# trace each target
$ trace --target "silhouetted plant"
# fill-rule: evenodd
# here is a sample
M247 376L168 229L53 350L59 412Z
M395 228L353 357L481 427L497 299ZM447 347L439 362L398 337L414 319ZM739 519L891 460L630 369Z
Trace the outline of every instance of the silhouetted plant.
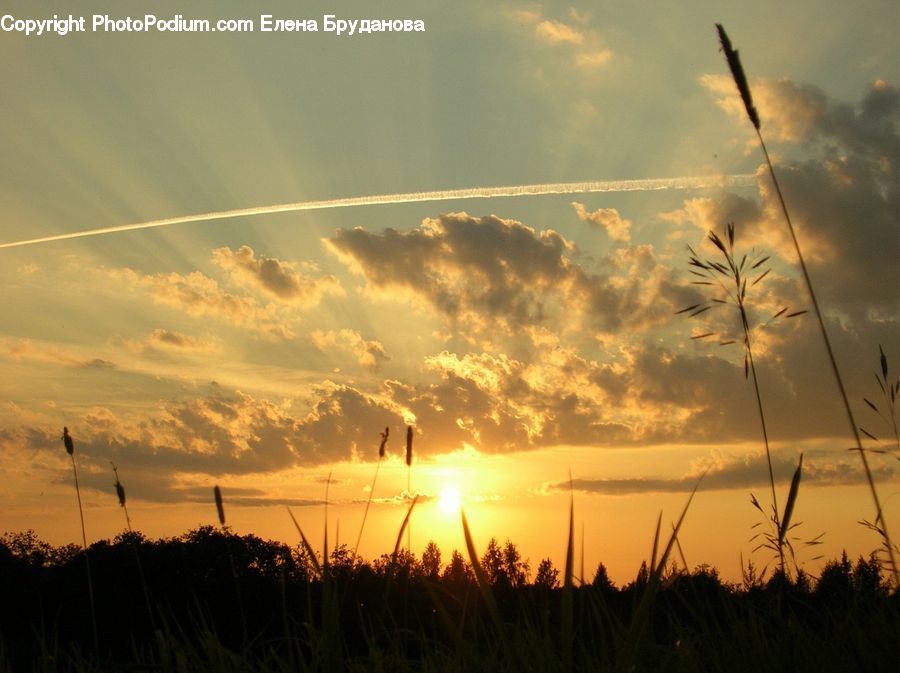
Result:
M898 418L900 407L897 403L900 392L900 376L893 381L889 381L889 363L883 348L879 345L879 357L880 371L873 373L882 397L879 406L865 396L863 399L867 406L872 409L887 426L889 433L893 435L893 446L891 450L896 449L895 457L900 461L900 422ZM879 437L860 426L861 432L874 441L880 442ZM890 453L885 448L867 449L876 453Z
M900 570L896 561L895 548L891 540L867 456L863 448L860 434L831 343L824 320L787 206L762 134L760 119L752 101L751 92L737 51L732 48L730 40L722 25L716 24L721 46L742 100L749 119L753 125L791 237L805 284L810 298L828 356L829 361L847 417L864 469L876 511L874 527L885 541L885 545L894 579L895 586L900 587Z
M756 324L751 320L747 296L772 270L767 264L771 257L753 250L739 256L735 251L735 225L730 223L725 227L724 240L711 230L706 237L717 249L721 260L702 258L689 245L691 273L701 279L690 281L695 285L710 288L714 295L702 302L684 308L677 312L695 318L718 306L733 306L738 312L744 355L744 375L752 381L765 451L772 499L771 511L768 515L751 492L751 502L771 525L771 530L763 534L764 542L759 546L772 549L777 556L781 572L786 572L785 546L788 528L784 521L789 519L796 500L801 468L799 464L795 473L789 500L783 516L779 511L766 417L753 350L754 334L757 329L782 318L789 319L805 314L806 310L790 311L788 307L782 308L764 323ZM715 332L706 332L690 337L695 340L718 336ZM728 346L737 343L735 339L720 338L719 345Z
M386 426L384 430L381 434L381 440L378 453L378 460L373 478L372 484L370 488L358 536L354 550L354 554L358 553L360 542L373 496L378 474L382 460L385 456L386 450L386 446L389 435L389 427Z
M157 631L153 608L150 599L149 591L144 574L137 542L132 526L127 507L125 490L119 479L117 466L111 461L110 461L115 477L115 487L117 496L120 506L124 512L129 541L133 551L137 570L139 577L151 626L154 632Z
M99 644L94 593L89 551L87 542L81 495L76 465L74 440L69 433L68 428L64 427L62 439L66 450L71 459L72 465L80 519L87 580L91 621L95 652L99 655Z
M441 566L441 551L437 544L432 540L427 543L422 555L421 564L421 568L424 575L429 578L436 579L440 576Z
M540 562L537 568L534 583L535 586L544 587L548 589L555 589L559 583L559 570L555 568L550 558L543 558Z

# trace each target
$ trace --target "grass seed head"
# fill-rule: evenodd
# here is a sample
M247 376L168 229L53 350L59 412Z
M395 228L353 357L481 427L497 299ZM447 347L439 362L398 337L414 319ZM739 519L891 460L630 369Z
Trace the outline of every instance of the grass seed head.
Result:
M218 515L219 522L223 527L225 524L225 516L222 495L220 487L217 484L214 488L214 497Z
M116 478L115 485L116 491L120 506L124 508L126 504L126 497L124 488L119 479L116 465L111 461L110 462Z
M779 532L779 541L783 540L789 528L792 515L798 495L802 471L803 454L801 453L798 465L793 476L786 505Z
M406 450L406 465L411 466L412 459L413 445L413 437L414 431L411 425L407 427Z
M748 83L741 64L738 51L733 49L730 41L722 25L717 23L716 25L723 51L725 55L734 80L740 94L749 118L756 129L760 130L760 123L757 111L753 103Z
M73 439L69 433L68 428L64 427L62 439L67 452L71 457L74 453L74 443Z
M386 448L386 443L388 439L389 435L389 427L385 427L384 433L381 433L381 441L379 449L379 458L383 458L385 456Z

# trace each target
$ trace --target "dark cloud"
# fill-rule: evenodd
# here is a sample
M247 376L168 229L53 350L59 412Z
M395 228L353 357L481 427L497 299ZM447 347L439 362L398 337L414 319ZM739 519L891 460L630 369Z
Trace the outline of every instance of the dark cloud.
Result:
M700 490L730 490L761 489L769 487L768 467L764 454L759 454L713 464L700 481L701 473L694 473L674 478L574 479L570 487L582 492L610 495L620 495L642 493L666 493L689 492L700 483ZM837 457L833 454L804 457L801 485L827 486L864 484L866 478L858 461L851 463L849 458ZM799 456L775 453L772 457L774 475L777 483L788 484L797 466ZM885 466L874 469L875 477L879 482L894 479L897 474L893 468ZM562 491L569 490L570 481L553 484L551 488Z
M897 320L900 313L900 267L897 263L900 235L900 90L878 80L857 105L835 101L816 88L789 81L762 81L754 84L754 98L758 97L766 137L790 145L804 143L805 158L777 160L776 170L816 288L827 307L842 311L857 320ZM775 248L793 263L795 255L787 243L787 232L777 197L765 172L760 172L761 207L756 210L749 206L741 212L734 208L735 201L696 209L690 217L701 228L718 228L732 219L760 240L775 243ZM720 101L728 110L741 114L732 95L721 88L718 78L707 78L709 87L726 95Z
M83 363L81 366L88 369L93 369L106 370L115 369L116 367L115 363L101 358L94 358Z
M339 231L325 243L352 268L363 275L371 287L388 290L402 289L420 298L450 320L456 329L471 332L514 332L523 328L548 324L565 325L585 316L596 329L615 330L625 327L636 329L665 319L684 296L684 290L672 281L670 271L656 261L650 246L619 249L602 262L604 272L590 272L576 262L576 246L553 230L537 231L521 223L492 216L474 217L464 213L453 213L426 220L418 228L402 231L389 228L378 234L360 228Z

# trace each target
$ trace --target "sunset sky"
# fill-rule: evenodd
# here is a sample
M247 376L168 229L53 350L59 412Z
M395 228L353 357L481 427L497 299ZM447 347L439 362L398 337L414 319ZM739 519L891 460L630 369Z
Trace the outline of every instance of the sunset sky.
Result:
M368 559L391 550L406 503L405 425L416 426L411 491L427 496L412 516L413 551L434 538L448 555L463 542L454 493L459 495L481 548L491 536L515 541L535 568L543 556L563 563L571 473L578 537L589 575L602 559L617 582L627 581L649 554L658 513L668 530L701 473L708 470L685 522L682 544L688 564L714 563L728 579L739 576L739 555L763 565L770 557L748 541L761 517L749 499L771 502L759 420L740 345L718 346L737 337L738 315L726 305L691 319L675 312L719 291L690 284L687 245L713 259L705 233L735 222L738 251L769 259L772 272L747 293L781 507L801 452L805 455L796 534L807 539L824 532L824 545L799 553L814 573L814 555L869 554L881 540L856 522L876 516L812 314L766 322L781 308L810 309L758 146L720 52L714 24L723 22L741 55L860 425L889 444L892 431L862 400L885 406L874 377L882 344L895 379L900 368L900 51L897 1L754 3L562 2L116 2L5 2L2 12L25 18L101 13L216 18L316 17L320 33L96 33L31 36L0 32L0 243L199 213L319 199L505 185L755 173L749 187L538 196L365 206L234 218L0 249L0 532L31 529L54 544L81 540L70 463L60 438L65 424L75 439L89 541L112 537L123 529L110 460L118 466L134 525L153 538L216 522L211 489L220 484L233 530L297 543L286 503L315 542L322 539L326 482L330 476L329 538L355 545L384 427L391 431L360 550ZM427 31L344 36L321 32L323 14L347 18L422 18ZM888 522L900 539L900 465L897 452L871 457Z

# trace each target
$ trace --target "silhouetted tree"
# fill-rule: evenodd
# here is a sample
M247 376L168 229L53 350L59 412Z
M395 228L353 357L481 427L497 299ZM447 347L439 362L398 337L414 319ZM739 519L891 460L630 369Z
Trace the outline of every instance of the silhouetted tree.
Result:
M527 584L530 569L530 565L527 559L523 560L519 551L514 543L507 539L503 549L503 570L510 585L514 587L520 587Z
M853 586L858 594L863 594L865 598L878 594L886 593L886 588L883 583L882 572L882 568L874 554L867 560L860 556L853 570Z
M422 555L421 566L421 571L424 576L433 579L438 579L441 569L441 552L435 541L429 541Z
M443 580L460 584L469 582L474 579L471 567L465 560L458 550L454 550L451 556L451 560L444 570L442 577Z
M615 586L609 577L607 569L603 563L601 562L598 566L591 585L602 593L615 592ZM641 567L645 570L647 569L645 565Z
M555 568L550 558L545 558L539 562L535 578L534 585L553 589L558 586L559 570Z
M844 550L840 560L830 561L825 564L821 573L816 589L816 593L828 598L845 599L851 595L853 583L852 576L852 566Z
M488 543L487 547L480 561L483 570L489 583L496 584L507 580L504 568L504 556L502 551L496 538L491 538Z

